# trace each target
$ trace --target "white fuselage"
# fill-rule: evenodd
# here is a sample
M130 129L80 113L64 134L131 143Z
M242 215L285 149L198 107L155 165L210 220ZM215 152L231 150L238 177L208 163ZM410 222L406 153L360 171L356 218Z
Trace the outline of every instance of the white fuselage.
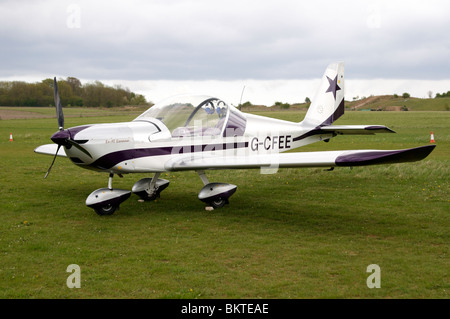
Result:
M77 131L72 139L85 141L81 146L91 154L92 158L88 156L75 147L65 148L66 155L77 165L84 168L118 174L133 173L162 172L167 170L166 163L174 157L178 157L182 154L191 157L212 156L210 155L229 157L285 152L314 142L331 138L333 134L319 131L309 135L311 128L304 128L302 124L259 116L250 114L240 113L246 120L245 133L241 136L233 136L194 134L189 136L173 137L171 133L163 123L156 119L136 120L129 122L88 125L80 127L70 128L69 131Z

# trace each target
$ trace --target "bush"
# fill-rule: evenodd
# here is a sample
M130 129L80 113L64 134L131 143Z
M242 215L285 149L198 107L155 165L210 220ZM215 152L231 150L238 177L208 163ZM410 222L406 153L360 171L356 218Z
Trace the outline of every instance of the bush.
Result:
M436 94L436 98L439 98L450 97L450 91L446 92L448 93L441 93L443 94L438 93Z
M252 106L252 103L248 101L240 105L240 107L248 107Z
M279 102L275 102L275 106L278 106L282 109L288 109L290 108L290 104L286 103Z

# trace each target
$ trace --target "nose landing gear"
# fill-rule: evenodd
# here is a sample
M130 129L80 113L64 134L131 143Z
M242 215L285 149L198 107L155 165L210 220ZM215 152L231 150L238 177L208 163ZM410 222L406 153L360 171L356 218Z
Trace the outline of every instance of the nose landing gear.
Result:
M91 208L99 215L112 215L119 207L121 203L130 197L131 191L119 189L112 189L112 179L114 174L110 172L108 184L108 188L101 188L94 191L90 194L86 200L86 205Z
M140 180L134 184L132 188L132 192L137 195L141 198L141 200L147 201L151 201L156 199L160 197L160 193L166 188L168 187L170 182L167 180L158 178L161 173L156 173L153 178L145 178Z

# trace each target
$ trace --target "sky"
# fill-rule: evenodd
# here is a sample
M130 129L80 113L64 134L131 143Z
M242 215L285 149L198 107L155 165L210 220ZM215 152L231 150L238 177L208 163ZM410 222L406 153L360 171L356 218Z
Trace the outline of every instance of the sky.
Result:
M364 96L408 92L413 96L423 98L450 90L450 35L450 1L440 0L415 1L385 0L358 1L354 0L333 1L329 0L300 1L296 0L136 0L132 1L112 0L108 1L0 0L0 80L18 80L33 82L55 77L77 77L84 83L97 80L109 85L122 85L154 102L175 94L186 93L202 93L217 96L236 106L241 100L259 104L270 105L277 101L290 103L303 102L306 97L313 98L321 77L328 64L337 61L344 61L346 66L346 100Z

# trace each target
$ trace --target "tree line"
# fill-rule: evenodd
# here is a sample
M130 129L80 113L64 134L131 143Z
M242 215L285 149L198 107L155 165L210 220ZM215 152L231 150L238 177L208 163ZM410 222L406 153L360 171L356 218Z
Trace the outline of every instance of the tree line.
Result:
M448 91L448 92L440 94L441 93L437 93L436 95L436 98L450 97L450 91Z
M98 81L82 84L80 80L74 77L69 77L66 79L57 79L58 89L62 105L65 107L77 106L102 107L111 107L129 105L142 105L148 103L143 95L133 93L127 88L117 85L113 87L104 84ZM0 82L0 106L30 106L34 107L43 106L54 106L54 98L53 79L45 79L40 82L30 83L19 81L4 81Z

